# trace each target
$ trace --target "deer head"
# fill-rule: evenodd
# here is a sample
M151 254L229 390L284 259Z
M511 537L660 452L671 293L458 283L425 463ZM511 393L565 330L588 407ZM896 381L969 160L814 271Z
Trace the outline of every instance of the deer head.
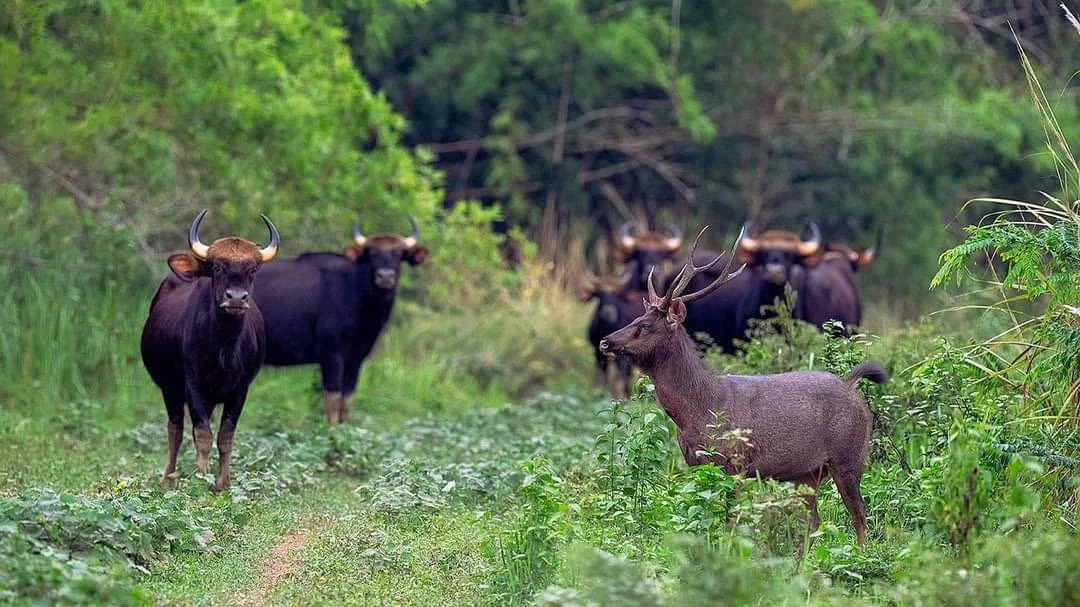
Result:
M705 297L741 273L746 268L745 263L735 272L728 273L734 254L721 254L707 264L699 266L694 263L694 258L699 241L707 226L695 238L686 263L672 282L667 292L661 297L656 293L651 270L647 279L648 295L644 302L646 311L627 326L607 336L600 344L600 349L604 354L625 356L647 371L652 367L652 361L659 359L676 338L687 336L682 324L686 317L686 304ZM716 266L726 255L727 261L720 275L703 289L687 294L682 293L695 276ZM737 243L745 234L741 231Z

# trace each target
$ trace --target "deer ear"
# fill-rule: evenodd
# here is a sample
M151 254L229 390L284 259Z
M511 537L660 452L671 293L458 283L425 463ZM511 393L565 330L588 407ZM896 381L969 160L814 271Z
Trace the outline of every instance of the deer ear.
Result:
M686 318L687 312L686 306L681 297L677 297L671 300L668 312L668 318L672 326L682 324Z
M177 277L186 282L190 282L199 277L209 275L206 267L203 262L197 259L190 253L177 253L170 256L167 261L169 268Z

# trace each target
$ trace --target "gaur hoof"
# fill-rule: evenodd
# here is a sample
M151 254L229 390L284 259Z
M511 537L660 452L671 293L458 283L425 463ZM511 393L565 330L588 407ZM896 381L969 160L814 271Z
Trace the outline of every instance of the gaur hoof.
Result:
M212 492L216 493L225 491L229 489L230 485L230 481L218 481L213 484L210 488Z

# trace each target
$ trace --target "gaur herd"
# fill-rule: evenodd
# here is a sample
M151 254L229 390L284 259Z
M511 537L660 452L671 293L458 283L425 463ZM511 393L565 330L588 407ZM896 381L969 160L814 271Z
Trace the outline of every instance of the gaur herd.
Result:
M881 384L887 377L879 366L865 362L842 379L826 373L797 372L766 376L714 375L698 354L702 342L733 353L754 318L762 318L788 285L798 294L793 316L818 326L835 319L846 329L860 324L862 311L854 273L872 262L881 245L859 251L839 243L823 243L819 228L811 223L803 235L773 229L754 236L745 224L729 253L698 251L699 232L681 269L663 281L663 296L657 294L657 274L665 262L681 257L683 237L673 225L657 233L627 222L615 238L614 257L626 265L620 276L599 278L588 271L588 285L581 290L582 300L598 302L587 331L596 356L597 381L619 398L629 395L633 365L652 378L660 405L676 425L679 446L688 465L715 463L733 474L754 474L807 486L811 528L817 526L816 489L831 476L853 520L859 545L866 542L866 512L859 489L872 423L870 411L854 385L862 377ZM168 447L163 482L175 481L185 407L191 420L198 472L207 474L213 436L209 421L218 402L224 404L217 439L219 458L214 490L226 490L230 483L229 463L236 426L250 386L263 363L282 366L319 364L326 419L330 427L347 421L360 369L391 317L402 263L423 264L429 251L419 243L419 227L412 217L410 235L365 235L358 220L353 228L353 241L341 253L313 252L274 262L281 241L276 227L263 215L271 239L265 248L238 237L222 237L206 246L198 236L206 210L196 216L188 231L189 252L173 254L166 261L173 274L163 280L152 300L140 343L144 365L161 391L167 414ZM733 428L749 432L748 441L727 441L714 438Z

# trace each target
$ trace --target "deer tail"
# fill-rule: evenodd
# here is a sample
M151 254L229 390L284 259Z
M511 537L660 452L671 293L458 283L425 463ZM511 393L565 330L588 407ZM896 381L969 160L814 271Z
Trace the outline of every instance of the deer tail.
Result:
M882 384L886 382L888 378L887 372L878 364L871 362L863 362L854 368L843 380L847 384L853 386L857 383L859 379L865 378L875 383Z

